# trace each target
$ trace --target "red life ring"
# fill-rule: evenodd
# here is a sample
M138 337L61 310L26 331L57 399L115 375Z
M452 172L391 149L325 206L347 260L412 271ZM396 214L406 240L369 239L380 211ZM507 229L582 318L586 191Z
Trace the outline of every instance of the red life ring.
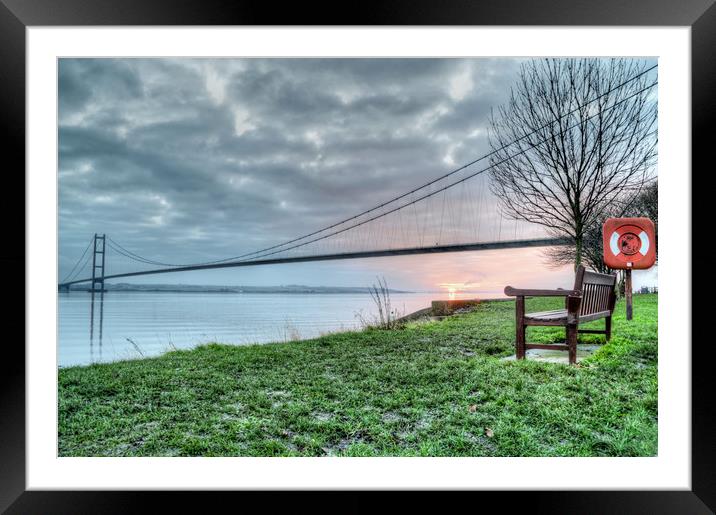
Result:
M655 261L655 254L654 227L652 222L645 218L626 218L622 219L610 219L605 223L603 237L605 264L611 268L635 268L642 269L651 267Z

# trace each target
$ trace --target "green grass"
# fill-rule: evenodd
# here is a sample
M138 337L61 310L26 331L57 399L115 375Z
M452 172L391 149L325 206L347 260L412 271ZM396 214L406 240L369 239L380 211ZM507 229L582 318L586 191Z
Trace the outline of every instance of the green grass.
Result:
M188 351L174 351L157 358L61 369L59 373L59 455L66 456L652 456L657 452L657 295L636 295L634 321L626 322L622 302L616 308L612 341L578 366L498 359L514 352L514 302L482 303L475 311L436 322L415 322L400 330L373 330L334 334L307 341L239 347L211 344ZM564 329L529 328L527 341L554 342L564 340ZM527 311L559 308L560 299L528 299ZM602 335L583 335L582 342L603 342ZM602 328L603 320L586 325Z

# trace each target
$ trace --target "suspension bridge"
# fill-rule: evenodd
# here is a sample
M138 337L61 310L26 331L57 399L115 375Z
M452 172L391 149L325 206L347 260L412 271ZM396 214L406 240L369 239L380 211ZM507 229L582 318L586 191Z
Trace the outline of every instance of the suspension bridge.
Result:
M599 101L614 90L610 90L514 141L419 186L341 220L299 236L283 238L254 250L247 249L233 256L217 259L173 264L162 258L145 256L104 234L95 234L71 270L58 284L59 290L68 290L73 284L90 283L90 291L103 291L106 280L140 276L224 268L392 256L552 246L568 244L568 239L551 235L542 225L518 220L503 214L500 208L500 199L494 195L490 186L490 169L506 161L517 157L540 144L533 136L539 131L580 110L589 109L591 103ZM616 107L656 85L655 81L636 93L596 112L587 120ZM621 87L654 68L653 67L615 87ZM577 125L564 127L560 124L559 131L568 131ZM505 156L503 151L514 145L514 151ZM503 160L495 160L498 154Z

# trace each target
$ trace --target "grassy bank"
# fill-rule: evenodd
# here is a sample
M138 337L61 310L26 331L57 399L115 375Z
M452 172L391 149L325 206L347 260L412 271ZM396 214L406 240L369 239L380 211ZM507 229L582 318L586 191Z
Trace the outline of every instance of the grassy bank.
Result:
M59 370L59 453L63 456L257 456L336 455L359 456L651 456L657 453L657 295L636 295L634 321L625 321L623 303L617 306L612 341L578 367L529 361L507 362L498 358L514 353L514 302L483 303L475 311L436 322L415 322L398 331L371 330L330 335L312 340L259 346L237 347L212 344L189 351L174 351L157 358ZM564 340L564 329L529 328L528 341L556 342ZM529 311L559 308L560 299L529 299L526 304ZM581 342L602 342L603 336L584 335ZM589 325L602 327L603 320Z

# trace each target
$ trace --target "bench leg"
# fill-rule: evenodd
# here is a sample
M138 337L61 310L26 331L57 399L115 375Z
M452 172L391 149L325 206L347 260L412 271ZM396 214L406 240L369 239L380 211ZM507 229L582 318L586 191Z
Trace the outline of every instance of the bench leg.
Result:
M568 325L566 329L567 333L567 342L569 349L569 365L576 364L577 346L577 325Z
M605 320L605 329L606 341L610 341L611 335L612 317L608 316Z
M525 305L525 300L524 296L518 296L516 299L516 352L515 350L516 359L525 359L526 345L526 327L524 323Z
M516 359L525 359L526 353L526 327L522 324L518 322L516 332Z

